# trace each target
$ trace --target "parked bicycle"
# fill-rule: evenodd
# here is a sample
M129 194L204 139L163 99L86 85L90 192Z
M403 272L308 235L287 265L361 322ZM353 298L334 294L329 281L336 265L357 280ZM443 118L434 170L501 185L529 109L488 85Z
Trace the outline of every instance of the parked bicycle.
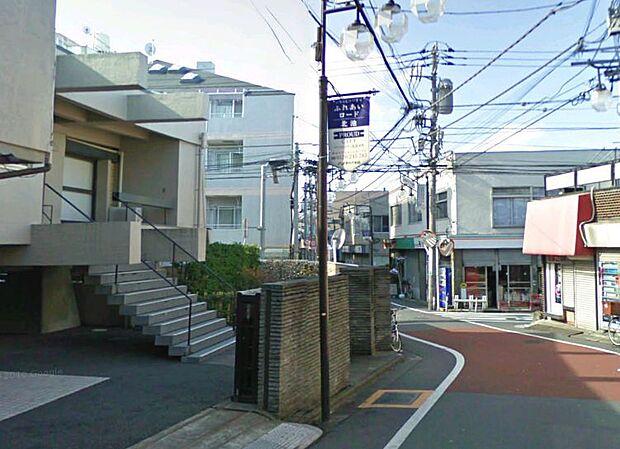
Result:
M397 314L397 309L391 309L391 347L393 351L398 353L402 352L402 342L400 336L398 327Z
M608 315L608 336L612 344L616 346L620 346L620 315Z

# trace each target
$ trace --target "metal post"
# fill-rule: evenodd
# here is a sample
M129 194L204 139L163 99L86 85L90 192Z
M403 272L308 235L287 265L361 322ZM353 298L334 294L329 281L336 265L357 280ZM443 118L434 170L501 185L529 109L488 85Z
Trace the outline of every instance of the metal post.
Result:
M260 200L259 222L260 240L260 258L263 259L265 258L265 218L266 196L266 168L270 165L268 164L261 164L261 169Z
M437 90L438 47L438 43L434 43L432 50L432 74L431 78L432 88L432 98L431 102L432 106L431 123L430 136L431 140L429 164L431 173L428 191L428 200L427 204L428 210L428 218L429 230L436 233L436 192L437 162L438 150L437 145L438 141L437 136L438 131L437 126L438 113ZM428 274L427 293L427 306L429 310L433 310L433 305L437 297L436 278L437 278L436 267L437 263L435 259L437 255L433 250L427 251L427 270Z
M293 216L293 259L295 260L299 259L299 189L299 155L300 157L299 143L295 143L294 164L294 176L293 207L294 211Z
M327 195L327 149L328 83L326 75L326 36L327 0L321 0L321 7L322 20L318 32L318 48L317 55L322 68L319 83L320 112L319 129L318 184L317 244L317 248L319 263L319 298L320 320L321 404L321 418L323 422L328 421L330 416L330 396L328 334L328 263L327 242L328 238Z

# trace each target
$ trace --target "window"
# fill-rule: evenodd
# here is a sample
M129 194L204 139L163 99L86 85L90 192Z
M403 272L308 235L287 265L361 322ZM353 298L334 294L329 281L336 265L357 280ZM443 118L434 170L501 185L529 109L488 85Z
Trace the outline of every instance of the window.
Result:
M390 207L391 219L391 225L394 226L398 226L402 225L402 205L398 204L400 205L395 205Z
M243 165L243 146L242 142L232 142L216 145L209 145L208 153L207 170L209 172L216 171L220 173L232 173L240 171Z
M408 222L409 224L421 222L422 220L422 212L421 210L415 202L411 202L409 203L408 204Z
M437 217L435 218L439 219L448 218L448 191L444 192L439 192L436 197Z
M544 197L544 189L537 187L494 187L492 190L493 212L493 227L524 227L527 204L530 200Z
M375 215L372 217L373 223L373 233L389 233L389 217L386 215Z
M243 96L232 98L214 98L210 100L210 118L237 118L243 116Z
M241 212L242 200L240 196L233 197L217 196L207 197L207 227L215 229L241 229Z

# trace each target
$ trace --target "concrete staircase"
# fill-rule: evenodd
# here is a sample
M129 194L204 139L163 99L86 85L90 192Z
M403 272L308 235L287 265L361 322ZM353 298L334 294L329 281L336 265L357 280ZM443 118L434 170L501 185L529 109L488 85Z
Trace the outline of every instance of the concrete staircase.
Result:
M182 362L200 363L219 353L233 348L235 343L234 329L226 325L226 319L216 317L216 312L208 310L205 302L198 301L196 294L188 294L192 302L191 337L189 351L187 345L187 333L189 309L188 297L178 291L187 292L187 286L176 284L176 279L166 278L178 288L173 287L144 264L135 265L119 265L117 276L115 272L115 266L90 266L84 280L86 284L95 286L95 293L106 295L108 304L119 306L119 313L130 318L131 325L142 330L142 334L155 336L155 345L167 346L169 356L181 357ZM158 270L162 275L166 275L165 270Z

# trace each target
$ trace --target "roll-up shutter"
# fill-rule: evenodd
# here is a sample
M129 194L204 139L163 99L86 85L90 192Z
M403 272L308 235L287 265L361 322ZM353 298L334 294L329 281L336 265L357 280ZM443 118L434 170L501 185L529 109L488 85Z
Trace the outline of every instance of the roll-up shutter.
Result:
M499 259L500 265L530 265L532 261L532 256L523 254L521 250L501 249L503 250L499 250Z
M564 307L573 308L575 307L575 290L574 271L572 263L563 263L562 266L562 302Z
M576 327L589 330L596 330L597 326L596 282L594 263L591 261L575 261L574 268L575 302L575 321Z
M481 250L462 250L463 258L463 266L475 267L480 266L495 266L495 254L494 250L481 249Z

